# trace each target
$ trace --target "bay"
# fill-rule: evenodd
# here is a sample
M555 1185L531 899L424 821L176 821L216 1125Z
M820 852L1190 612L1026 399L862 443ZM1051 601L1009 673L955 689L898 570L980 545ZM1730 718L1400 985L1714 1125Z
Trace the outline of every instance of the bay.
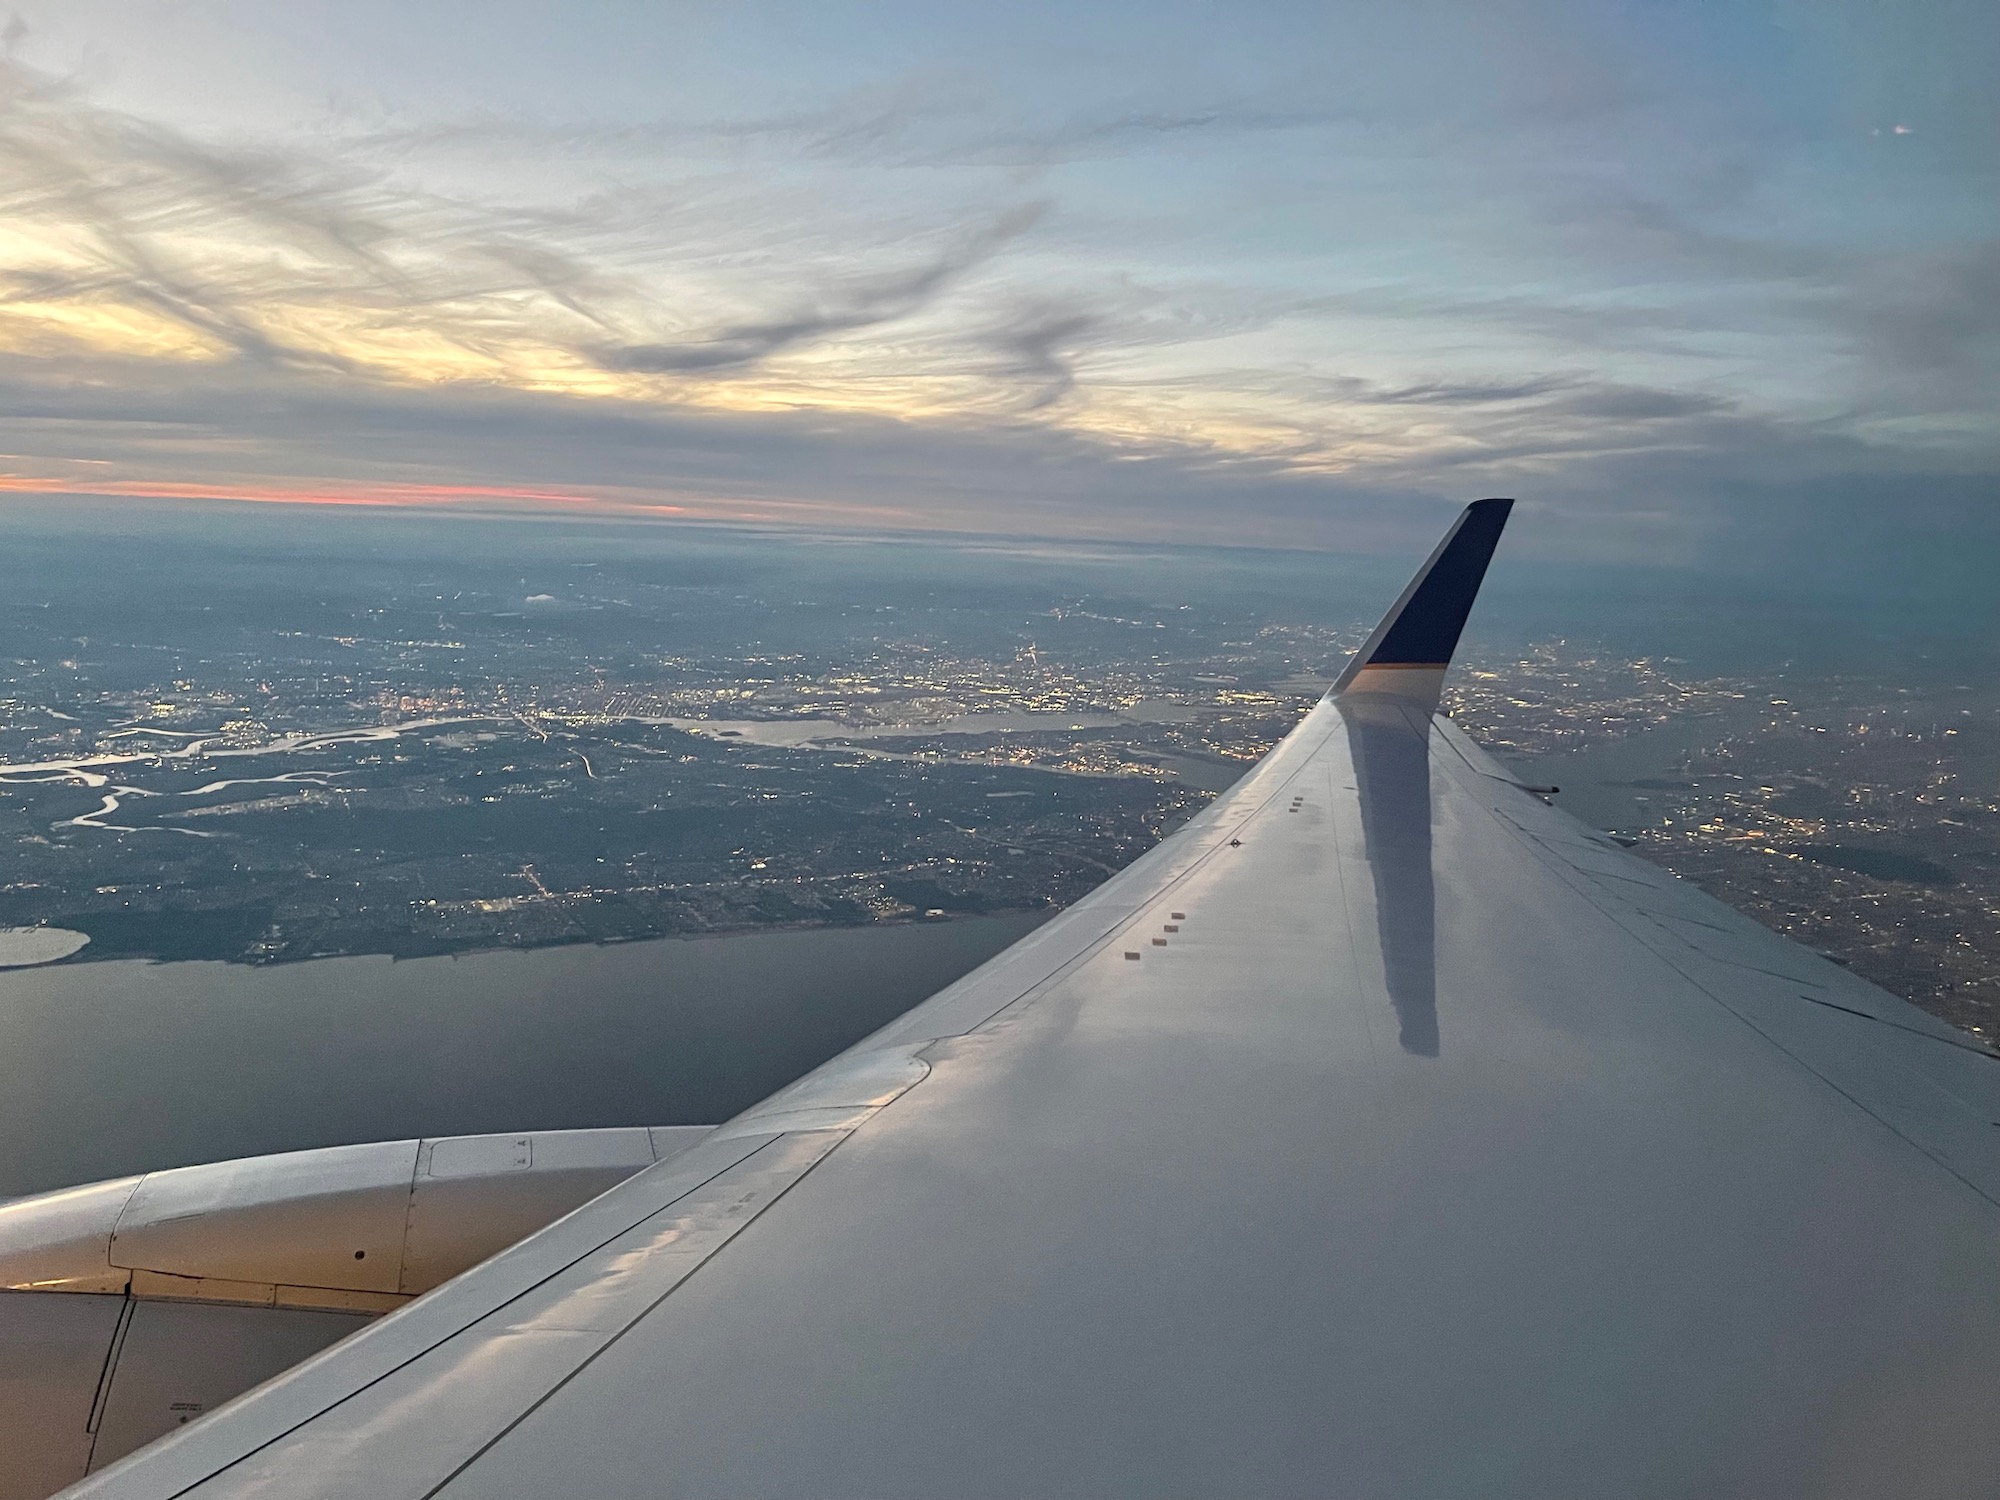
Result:
M717 1122L736 1114L969 971L1037 926L1048 914L1019 912L950 922L784 931L403 960L359 956L262 967L206 962L102 961L0 972L0 1198L174 1165L369 1140L517 1130Z

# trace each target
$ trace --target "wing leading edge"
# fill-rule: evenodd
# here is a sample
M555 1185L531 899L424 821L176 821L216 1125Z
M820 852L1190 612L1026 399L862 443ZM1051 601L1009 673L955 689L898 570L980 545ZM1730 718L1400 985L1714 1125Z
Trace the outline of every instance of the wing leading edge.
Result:
M1529 796L1413 693L1359 688L1368 668L1439 670L1463 623L1505 511L1473 506L1328 697L1244 781L1178 834L1027 940L673 1162L644 1172L547 1230L75 1491L100 1496L952 1495L1222 1493L1420 1495L1989 1493L2000 1450L1989 1412L2000 1397L2000 1068L1929 1018L1737 916Z

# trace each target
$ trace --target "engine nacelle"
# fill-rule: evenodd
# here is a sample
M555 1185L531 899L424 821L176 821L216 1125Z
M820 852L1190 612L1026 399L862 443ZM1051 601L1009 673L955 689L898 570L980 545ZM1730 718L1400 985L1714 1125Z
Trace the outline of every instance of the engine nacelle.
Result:
M261 1382L532 1233L646 1167L693 1146L710 1126L557 1131L397 1141L296 1152L156 1172L0 1203L0 1500L38 1500Z

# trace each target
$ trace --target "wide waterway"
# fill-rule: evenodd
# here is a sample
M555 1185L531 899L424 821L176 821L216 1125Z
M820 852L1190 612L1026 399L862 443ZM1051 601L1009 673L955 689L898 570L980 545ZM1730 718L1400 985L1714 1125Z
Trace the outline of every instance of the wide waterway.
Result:
M346 1142L522 1129L715 1122L737 1113L955 979L1036 926L1046 914L1015 913L960 921L507 951L405 961L358 956L260 968L220 963L78 962L0 972L0 1197L161 1167Z

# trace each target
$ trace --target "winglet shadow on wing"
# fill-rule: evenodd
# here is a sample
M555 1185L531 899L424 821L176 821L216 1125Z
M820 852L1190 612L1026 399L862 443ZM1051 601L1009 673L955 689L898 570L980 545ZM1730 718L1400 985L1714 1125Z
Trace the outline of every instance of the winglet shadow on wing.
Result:
M1438 1057L1441 1047L1435 988L1435 896L1432 867L1431 794L1427 741L1412 732L1409 722L1371 707L1361 710L1343 709L1360 807L1366 859L1373 881L1377 931L1386 989L1397 1018L1399 1043L1406 1052L1423 1057Z
M1428 724L1438 702L1442 680L1511 509L1511 499L1486 499L1469 504L1331 689L1347 729L1367 859L1373 881L1378 934L1385 984L1398 1021L1399 1045L1414 1056L1437 1057L1441 1049L1435 978L1435 894L1433 874Z

